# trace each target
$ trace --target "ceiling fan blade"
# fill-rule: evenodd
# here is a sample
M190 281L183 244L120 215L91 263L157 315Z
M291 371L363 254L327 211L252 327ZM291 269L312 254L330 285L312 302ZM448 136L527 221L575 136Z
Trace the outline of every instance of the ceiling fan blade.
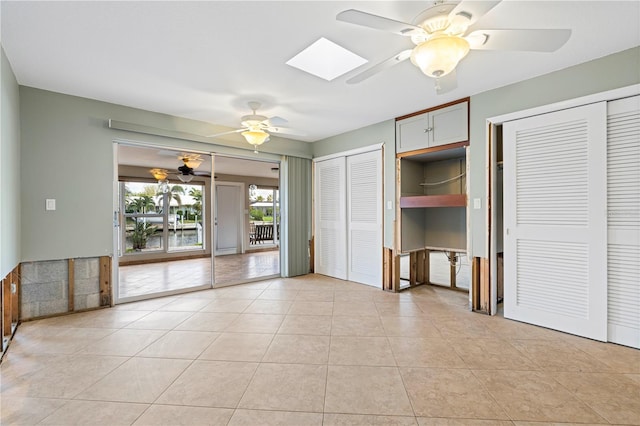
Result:
M571 35L571 29L511 29L499 30L494 29L490 30L477 30L468 35L472 49L483 50L501 50L522 51L553 52L557 50L567 42ZM485 43L477 45L473 40L477 40L483 38Z
M238 129L230 131L209 135L207 135L204 137L211 138L234 133L238 133L246 130L248 129L242 128L240 129Z
M501 0L489 1L463 0L453 9L449 15L452 18L460 14L469 19L468 24L470 26L501 2Z
M289 122L286 119L276 116L272 117L271 117L264 121L265 124L269 127L280 127L285 125Z
M412 49L408 49L403 51L384 61L379 63L347 80L347 84L354 84L359 83L382 71L395 65L407 59L411 56Z
M350 9L339 13L336 17L337 20L389 32L405 36L410 36L416 34L424 34L424 30L417 26L387 18L354 9Z
M443 77L436 79L436 93L439 95L444 94L453 90L457 88L457 76L455 68L453 71Z

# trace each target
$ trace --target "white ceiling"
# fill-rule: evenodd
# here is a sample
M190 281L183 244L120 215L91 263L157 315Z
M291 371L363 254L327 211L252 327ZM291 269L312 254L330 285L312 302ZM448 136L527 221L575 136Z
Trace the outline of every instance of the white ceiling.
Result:
M286 118L294 131L306 134L295 138L310 142L590 60L640 44L640 1L523 1L505 0L478 21L473 28L570 28L573 32L569 42L555 53L539 53L472 51L458 66L458 89L436 97L433 81L422 75L408 60L355 86L346 84L348 78L412 45L408 39L396 35L337 21L335 15L349 7L407 22L431 5L429 1L199 1L195 2L111 1L89 1L39 2L2 0L1 40L19 84L200 120L223 126L238 127L241 115L250 113L246 103L251 100L262 101L263 107L258 113ZM321 37L326 37L370 61L362 67L328 82L288 66L284 62Z

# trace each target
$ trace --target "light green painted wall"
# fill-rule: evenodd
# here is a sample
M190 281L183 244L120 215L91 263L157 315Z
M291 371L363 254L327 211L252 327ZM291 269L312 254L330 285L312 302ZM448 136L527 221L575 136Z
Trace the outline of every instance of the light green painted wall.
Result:
M21 186L20 181L20 121L19 112L20 108L18 83L3 49L0 45L0 91L1 95L0 112L0 127L1 131L0 150L0 278L4 277L20 263L21 242L20 237L20 220L21 216L20 205Z
M470 103L470 129L471 185L469 199L481 198L483 209L479 210L470 210L470 219L472 231L472 256L487 257L486 242L487 205L486 200L487 192L486 183L487 151L486 128L487 119L499 115L554 103L640 83L640 46L535 78L472 96Z
M384 160L383 165L385 172L383 176L384 194L384 247L393 247L393 223L395 216L395 118L353 131L318 141L313 144L313 154L314 158L377 144L384 143ZM387 202L391 202L392 208L387 210Z
M482 198L482 210L470 210L471 237L472 241L471 246L473 256L486 257L486 166L487 144L485 132L487 118L511 112L517 111L640 83L640 47L631 49L539 77L472 96L470 103L470 199ZM385 142L385 175L384 179L385 191L385 214L384 218L385 232L384 247L393 247L393 222L395 218L395 204L392 210L386 210L386 201L395 201L395 123L393 119L383 122L316 142L313 147L314 157L327 155L381 142Z
M77 97L20 86L21 147L22 237L22 261L30 261L113 255L112 235L113 140L118 139L143 142L180 149L233 154L256 158L243 141L217 140L218 146L208 143L109 129L106 122L111 119L144 125L149 127L198 134L211 134L210 124ZM263 158L279 159L281 154L310 157L311 149L308 143L273 137L261 149ZM45 211L46 198L56 198L57 211Z

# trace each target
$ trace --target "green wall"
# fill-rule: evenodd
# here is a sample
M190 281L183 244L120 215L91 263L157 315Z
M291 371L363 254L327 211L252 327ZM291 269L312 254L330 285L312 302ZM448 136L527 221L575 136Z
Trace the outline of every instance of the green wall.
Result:
M207 123L170 116L112 104L20 86L21 151L22 233L22 261L31 261L112 255L113 251L112 235L113 141L117 139L142 142L179 149L223 153L256 158L249 146L235 135L228 139L216 139L216 146L192 134L210 134L221 130ZM282 154L304 157L311 157L310 143L272 137L270 141L261 147L261 158L280 160ZM108 119L138 124L143 133L109 129ZM45 211L46 198L56 198L56 211ZM166 136L177 135L191 140L170 137ZM165 134L160 136L145 133Z
M470 107L470 190L469 199L478 198L482 199L482 210L470 210L471 237L472 241L472 256L487 257L486 246L487 207L486 202L486 170L487 142L485 132L487 119L494 116L517 111L640 83L640 46L519 83L471 96ZM386 121L319 141L313 144L314 157L328 155L385 141L385 175L384 179L385 191L385 213L384 218L385 234L384 243L385 247L393 247L393 222L395 218L395 121L391 119ZM394 208L390 210L386 209L386 201L394 201Z
M0 91L1 95L0 112L0 212L0 279L4 277L15 267L20 263L21 242L20 237L20 197L21 193L20 172L20 143L19 90L17 81L3 49L0 45Z
M487 118L562 101L640 83L640 46L624 51L528 80L472 96L470 104L471 188L469 199L481 198L483 209L479 210L470 210L470 218L472 230L472 256L487 257L486 240L487 207L486 202L487 190L486 186L487 148L486 132Z
M393 247L393 222L395 215L395 118L353 131L342 134L313 143L313 154L314 158L382 143L384 144L384 159L383 163L384 171L383 181L384 191L384 247ZM392 208L387 210L387 202L391 202Z
M0 195L0 268L7 273L17 262L112 255L112 228L113 141L117 139L138 141L175 148L252 156L251 152L240 139L222 140L213 145L198 137L174 138L175 133L212 134L210 124L27 87L18 87L6 57L2 51L2 134ZM482 210L471 210L473 256L485 256L486 190L486 145L485 134L486 118L629 85L640 83L640 47L631 49L523 82L471 96L471 198L482 198ZM384 245L391 248L393 242L393 222L395 218L395 121L391 118L386 121L310 144L275 137L261 149L265 158L279 158L282 154L300 157L321 156L384 142L385 230ZM139 124L150 133L163 134L159 129L166 129L164 136L109 129L107 125L109 119ZM44 208L45 198L56 198L58 210L46 212ZM392 210L386 209L387 200L393 203Z

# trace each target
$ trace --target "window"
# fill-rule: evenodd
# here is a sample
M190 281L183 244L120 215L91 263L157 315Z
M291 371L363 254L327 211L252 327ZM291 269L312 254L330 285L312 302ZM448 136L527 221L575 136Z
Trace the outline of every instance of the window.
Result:
M123 254L129 254L159 252L203 250L205 236L203 230L204 219L203 215L204 195L204 186L197 184L168 185L164 192L159 184L139 181L125 181L120 183L121 187L121 208L124 213L124 225L121 237L121 250Z

